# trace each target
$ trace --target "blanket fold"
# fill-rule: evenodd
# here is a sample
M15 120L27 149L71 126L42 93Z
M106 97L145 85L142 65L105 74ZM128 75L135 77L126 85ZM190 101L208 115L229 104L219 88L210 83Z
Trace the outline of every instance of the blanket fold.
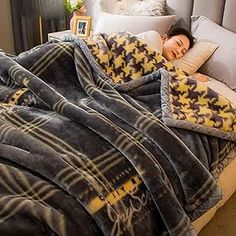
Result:
M169 126L183 128L213 135L222 138L235 141L236 137L236 105L232 103L222 96L201 82L194 80L191 76L187 76L185 73L168 61L162 56L151 48L143 41L139 39L135 36L126 32L121 32L117 33L94 35L85 41L94 57L105 73L116 83L121 83L136 79L156 71L160 68L163 68L169 72L163 73L162 80L162 98L163 120L165 124Z

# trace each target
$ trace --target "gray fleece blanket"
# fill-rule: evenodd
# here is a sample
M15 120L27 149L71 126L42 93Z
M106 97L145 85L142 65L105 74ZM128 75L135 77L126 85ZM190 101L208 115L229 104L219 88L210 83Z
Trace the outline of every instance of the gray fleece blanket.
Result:
M168 72L162 69L136 80L121 84L115 84L107 77L96 62L83 41L78 40L74 42L46 44L12 59L1 53L0 58L0 229L0 235L148 235L195 235L191 222L201 215L221 198L221 193L212 174L217 173L219 167L225 160L226 154L234 147L234 143L191 131L167 127L161 120L161 99L160 90L162 77Z

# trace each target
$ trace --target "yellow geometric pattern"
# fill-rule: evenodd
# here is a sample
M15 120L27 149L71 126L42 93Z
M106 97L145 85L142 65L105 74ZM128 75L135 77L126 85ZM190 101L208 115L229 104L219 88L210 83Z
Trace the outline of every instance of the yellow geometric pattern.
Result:
M17 104L18 101L21 96L29 90L26 88L20 88L22 89L18 89L11 97L8 103L12 105Z
M98 63L107 75L116 83L121 83L136 79L153 72L157 70L161 67L166 69L176 75L181 76L185 76L184 72L179 69L174 67L172 63L168 62L164 57L155 51L151 48L149 48L145 42L134 35L130 34L126 32L117 32L119 33L104 34L94 35L89 38L85 41L91 52L95 58Z
M107 203L107 201L110 205L114 205L117 202L122 198L124 197L129 193L133 191L136 187L142 183L142 181L139 176L133 176L133 177L121 186L114 191L107 195L106 199L102 199L98 197L96 197L90 201L87 207L88 207L90 214L94 214L95 213L104 207Z
M208 127L212 127L228 132L236 132L236 106L228 100L213 90L209 89L206 85L189 77L186 77L178 80L171 78L169 85L169 93L170 105L172 113L173 118L177 120L186 120L192 123L203 125Z

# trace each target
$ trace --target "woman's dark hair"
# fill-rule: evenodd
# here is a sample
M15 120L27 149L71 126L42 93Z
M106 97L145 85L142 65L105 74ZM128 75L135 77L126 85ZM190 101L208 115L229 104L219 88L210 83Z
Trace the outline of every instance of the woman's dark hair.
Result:
M190 44L190 48L192 47L195 42L195 38L193 37L189 31L184 28L179 28L175 27L177 28L170 28L166 33L168 37L170 37L178 35L185 35L189 40Z

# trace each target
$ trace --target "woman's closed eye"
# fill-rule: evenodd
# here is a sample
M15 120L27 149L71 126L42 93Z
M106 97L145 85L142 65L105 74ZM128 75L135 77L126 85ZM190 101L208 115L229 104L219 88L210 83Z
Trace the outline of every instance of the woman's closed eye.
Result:
M186 54L187 51L185 47L184 46L183 42L180 40L176 40L176 42L179 48L180 46L180 48L183 47L181 50L181 52L183 55Z
M184 48L182 51L182 53L183 55L187 53L187 50Z
M181 41L177 40L176 42L179 47L183 46L182 45Z

